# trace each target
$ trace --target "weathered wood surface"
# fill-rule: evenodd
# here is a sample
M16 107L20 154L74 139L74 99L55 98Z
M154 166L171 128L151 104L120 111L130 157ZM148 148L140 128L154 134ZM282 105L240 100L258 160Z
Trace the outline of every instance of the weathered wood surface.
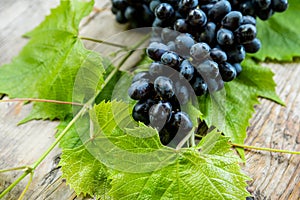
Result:
M258 146L300 151L300 82L298 77L300 73L300 64L265 64L275 72L275 80L278 84L277 89L279 95L286 103L286 108L262 98L260 105L256 106L256 112L251 121L251 125L248 130L248 138L245 144ZM33 121L17 127L18 122L30 112L31 104L23 106L17 103L0 103L0 169L32 164L51 144L54 140L55 128L59 122ZM300 156L285 154L251 151L246 151L247 162L243 169L253 180L249 182L249 190L253 191L254 199L280 199L284 200L289 199L293 200L300 199ZM59 0L20 0L14 1L2 0L0 4L0 65L7 63L16 55L27 42L20 36L40 23L46 14L50 14L50 9L58 5ZM60 154L60 149L56 148L38 168L25 199L79 199L60 177L61 173L57 165ZM108 9L102 12L94 12L81 28L81 35L102 39L124 30L124 27L114 22L114 18ZM9 172L0 174L0 192L17 178L20 172ZM17 199L29 179L25 179L11 192L4 199ZM109 5L108 1L98 0L96 7L101 8ZM94 43L86 42L87 48L92 49L96 47Z

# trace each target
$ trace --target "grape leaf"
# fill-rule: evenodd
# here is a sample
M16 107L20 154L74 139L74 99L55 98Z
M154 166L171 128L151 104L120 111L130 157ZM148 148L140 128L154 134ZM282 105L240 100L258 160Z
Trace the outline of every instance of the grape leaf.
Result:
M99 105L95 106L94 110L89 113L93 122L93 128L92 141L87 143L87 147L91 153L105 164L117 170L128 171L147 171L158 166L161 166L167 163L174 158L173 151L169 148L162 145L156 130L141 123L135 123L130 114L130 107L127 103L119 101L106 102L102 101Z
M87 194L105 199L109 199L107 191L109 188L108 168L101 161L97 155L103 148L106 148L105 140L95 127L92 128L96 133L90 135L91 131L89 129L90 125L90 121L86 121L84 116L79 122L75 123L60 142L60 147L63 149L60 164L62 167L63 177L66 178L68 184L75 190L77 194ZM112 102L105 102L103 101L90 112L91 120L95 117L102 131L114 145L112 148L105 149L104 153L111 154L106 157L108 161L113 158L113 162L120 163L121 166L132 168L133 159L138 157L135 157L136 153L149 152L162 148L165 149L161 144L156 130L139 123L136 128L130 128L131 126L127 126L128 122L126 112L126 103L114 101ZM139 164L149 168L143 163L148 162L150 163L155 159L158 166L165 162L164 157L153 157L152 160L150 156ZM65 121L60 124L58 128L60 132L66 127L69 122ZM128 127L125 132L119 128L123 121L127 122L123 125ZM122 149L130 152L134 152L135 154L124 154ZM148 138L138 138L135 136L140 136L143 135ZM128 159L126 155L134 155ZM114 116L116 111L118 116ZM172 153L168 148L168 152ZM111 172L114 168L110 168ZM88 139L85 135L89 136Z
M204 115L204 119L209 126L213 125L223 131L226 136L229 136L231 141L235 143L243 144L246 137L246 128L250 125L249 121L254 111L254 105L259 104L258 97L261 97L269 99L281 104L284 104L277 95L275 91L275 84L272 78L273 74L271 70L261 66L250 59L246 59L243 63L243 71L234 81L225 84L225 94L219 95L215 93L215 98L220 98L215 101L209 94L199 98L200 109ZM242 157L244 155L242 150L239 151ZM218 120L214 119L217 117L221 118Z
M27 35L31 38L27 44L16 58L9 64L5 65L0 68L0 93L8 94L12 98L29 98L52 99L64 101L72 101L72 94L75 78L79 68L85 65L96 65L103 74L102 60L99 55L84 48L83 44L77 36L79 24L82 18L89 14L93 7L93 1L66 0L62 0L60 5L56 8L52 10L51 14L37 27ZM24 121L32 119L56 119L64 119L67 114L71 113L72 106L47 103L35 103L32 112ZM100 75L99 80L103 79Z
M240 172L240 168L238 164L239 159L230 149L228 143L228 138L222 136L216 132L210 132L196 148L182 149L176 153L176 159L169 165L158 170L146 173L137 173L115 172L111 175L112 180L111 184L112 188L110 192L111 196L116 199L128 200L135 199L179 199L183 200L198 199L244 199L248 196L250 196L246 190L246 180L250 179Z
M63 149L61 159L59 164L62 168L61 169L63 174L62 177L66 178L67 182L75 191L78 195L80 194L94 196L97 198L105 199L109 199L111 198L107 195L110 188L110 181L108 177L109 172L105 165L104 165L93 156L89 153L85 146L82 145L73 149Z
M64 137L60 140L59 147L63 149L72 149L80 146L83 144L78 134L78 129L74 126L76 125L72 125L68 132L64 135ZM57 128L57 132L56 137L58 137L61 133L68 125L72 119L71 116L63 121L61 121L59 125L55 128ZM81 127L87 129L89 128L87 127Z
M258 20L257 24L258 38L261 39L262 45L261 50L257 53L252 56L262 61L268 58L273 60L284 61L292 61L294 57L300 57L300 48L299 50L300 43L300 37L299 30L300 22L299 15L300 9L300 5L298 0L289 0L289 6L288 10L281 14L277 13L268 20L264 21Z

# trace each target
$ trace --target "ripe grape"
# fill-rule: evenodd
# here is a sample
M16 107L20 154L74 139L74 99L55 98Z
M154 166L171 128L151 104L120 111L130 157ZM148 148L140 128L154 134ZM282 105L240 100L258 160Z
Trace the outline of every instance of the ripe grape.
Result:
M163 98L166 99L170 99L175 93L175 89L173 83L173 81L169 78L164 76L160 76L156 78L154 82L154 88L157 93Z
M172 109L172 105L168 102L157 102L159 103L155 104L150 108L149 113L149 117L150 125L158 130L161 130L165 125L167 123L170 121Z
M132 84L128 90L128 94L132 99L137 100L145 99L149 97L153 94L154 90L152 82L151 84L148 79L139 79L141 80L136 81Z

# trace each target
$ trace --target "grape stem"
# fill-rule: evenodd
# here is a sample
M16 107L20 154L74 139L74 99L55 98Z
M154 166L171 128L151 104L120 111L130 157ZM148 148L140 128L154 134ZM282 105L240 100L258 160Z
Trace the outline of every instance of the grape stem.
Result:
M113 77L120 69L122 66L134 52L135 50L148 40L150 35L148 34L143 38L139 42L132 46L132 50L127 53L125 57L121 60L120 64L112 71L106 79L100 90L86 103L84 105L82 104L79 105L83 106L80 110L64 129L61 133L52 144L42 155L32 166L28 167L19 167L0 171L1 172L6 172L8 171L26 169L26 171L16 180L10 185L1 193L0 194L0 199L2 198L9 192L21 181L29 174L33 175L34 171L49 154L57 145L66 134L69 130L76 122L83 115L90 109L91 109L92 105L94 102L95 98L99 95L101 91L109 82ZM20 197L23 198L32 180L30 178L29 182ZM62 103L59 101L55 102L55 100L50 100L52 104L53 103ZM44 101L45 100L41 101L39 102L49 102L48 100ZM68 103L72 104L74 103L70 102Z
M126 50L128 50L128 47L127 46L114 43L108 42L103 40L92 38L87 37L83 36L80 36L79 39L90 41L94 42L99 43L105 44L111 46L122 48Z
M31 185L33 178L34 173L32 172L31 171L29 180L25 188L22 192L18 199L18 200L22 200L24 197L24 196L28 190L30 185Z
M246 145L238 144L230 142L229 143L230 145L234 147L237 147L247 149L262 150L260 151L276 152L280 153L295 154L300 155L300 152L292 151L277 149L269 148L259 147Z
M84 104L74 102L70 102L54 100L44 99L28 98L13 98L15 99L0 100L0 104L2 102L23 102L27 101L36 102L53 103L58 104L63 104L79 106L84 106Z
M4 169L0 170L0 173L3 173L13 171L23 170L29 168L28 166L19 166L21 167L17 167L6 169Z
M29 174L34 172L32 170L31 168L28 168L21 176L10 185L9 186L9 187L4 190L0 195L0 199L1 199L9 192L21 181Z

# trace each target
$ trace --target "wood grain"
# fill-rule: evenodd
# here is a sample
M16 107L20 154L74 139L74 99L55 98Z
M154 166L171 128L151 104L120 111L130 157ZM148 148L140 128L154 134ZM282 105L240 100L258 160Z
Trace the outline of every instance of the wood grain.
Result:
M260 100L261 104L254 107L256 112L251 121L251 126L247 129L248 137L245 144L258 146L300 151L300 82L298 76L300 72L300 64L265 64L266 67L270 67L275 74L275 80L278 85L276 89L279 95L286 103L284 107L264 99ZM15 103L0 103L0 169L32 164L51 144L54 140L55 128L59 122L39 121L33 121L17 127L18 122L30 112L32 106ZM300 199L300 156L294 155L253 151L246 151L247 163L241 167L253 180L249 182L249 189L257 200L266 199L295 200ZM20 36L40 23L46 15L50 13L50 9L56 6L60 0L20 0L16 1L2 0L0 6L0 65L7 63L20 51L27 41ZM82 197L76 197L74 191L67 186L65 181L61 177L61 171L57 165L60 158L60 149L56 148L37 169L32 183L25 199L41 200L59 199L63 200L72 199L82 199ZM125 30L125 26L117 24L114 20L114 16L110 12L108 8L101 12L93 12L81 25L80 35L103 39L108 38L115 34ZM0 173L0 192L19 176L21 172ZM26 179L4 198L13 200L17 198L25 186L28 179ZM86 48L101 50L105 49L109 52L109 48L90 42L85 42ZM95 6L99 8L107 8L109 4L108 0L98 0ZM121 38L124 44L131 42L130 37Z

